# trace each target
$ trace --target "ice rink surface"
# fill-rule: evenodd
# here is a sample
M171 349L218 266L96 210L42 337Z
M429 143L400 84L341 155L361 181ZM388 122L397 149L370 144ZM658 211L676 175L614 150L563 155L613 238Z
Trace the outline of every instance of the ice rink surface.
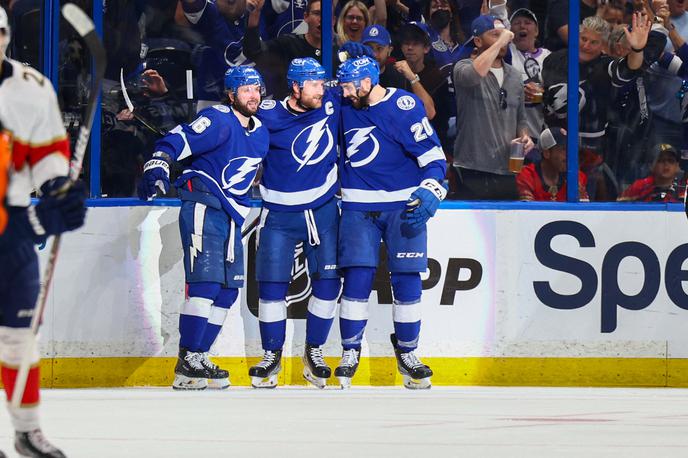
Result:
M72 458L178 457L191 458L212 456L277 457L535 457L688 457L688 390L676 389L462 387L458 388L434 387L428 391L410 391L401 387L379 388L354 387L350 390L278 387L272 391L233 387L226 391L178 392L161 388L64 390L43 390L42 428L49 438ZM11 429L7 416L3 414L0 426L0 447L12 457Z

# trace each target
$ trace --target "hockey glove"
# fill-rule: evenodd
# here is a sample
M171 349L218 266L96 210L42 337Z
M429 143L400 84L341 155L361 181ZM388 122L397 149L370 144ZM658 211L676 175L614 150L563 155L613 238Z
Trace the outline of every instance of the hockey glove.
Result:
M60 234L67 231L75 230L83 225L86 212L85 202L86 194L84 183L80 181L71 183L67 177L59 177L46 182L41 188L41 196L37 204L28 208L28 219L36 241L42 241L47 236Z
M170 187L169 170L170 169L168 157L165 153L160 152L156 152L151 159L144 164L143 175L138 187L138 195L141 200L150 200L160 192L163 196L168 193Z
M447 191L436 180L430 179L425 179L421 184L411 195L407 204L407 220L412 228L419 228L426 224L430 217L434 216L441 202L445 198Z
M370 47L357 42L352 41L348 41L342 45L342 46L339 50L338 55L341 61L343 62L351 58L356 58L366 56L375 59L374 51Z

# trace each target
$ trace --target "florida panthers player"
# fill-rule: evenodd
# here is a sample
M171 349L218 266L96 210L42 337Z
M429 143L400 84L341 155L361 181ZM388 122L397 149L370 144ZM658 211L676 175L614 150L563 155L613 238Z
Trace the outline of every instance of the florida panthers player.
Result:
M176 127L166 136L157 142L153 158L144 165L144 175L140 188L140 197L148 199L154 196L158 188L166 192L169 187L169 164L175 160L184 166L183 172L176 182L182 202L179 220L184 259L185 277L187 284L187 297L180 314L180 348L173 389L201 390L207 387L224 388L229 387L228 372L219 368L208 359L208 352L220 331L229 309L235 301L244 279L241 228L249 209L249 192L257 170L268 150L268 133L262 122L255 117L264 87L260 74L252 67L238 65L227 72L225 79L228 100L226 104L218 104L201 111L194 122Z
M403 90L379 86L379 68L375 60L365 57L347 60L338 68L337 77L347 100L342 107L345 153L341 157L342 212L339 235L338 263L343 272L344 286L340 312L340 325L343 349L342 360L335 373L344 388L349 385L358 365L361 343L368 315L368 301L379 258L380 241L385 241L394 297L393 316L395 333L391 335L399 369L407 388L429 388L432 371L415 356L420 330L421 273L427 269L427 241L426 222L435 213L446 193L441 184L446 168L445 157L438 138L427 119L423 105L417 97Z
M69 146L56 96L50 81L38 72L6 57L5 53L10 39L10 30L6 12L0 6L0 123L4 129L0 135L0 160L5 162L11 145L11 162L6 197L8 220L5 230L0 237L0 359L2 363L1 377L8 399L10 399L24 350L34 338L29 327L39 290L39 266L33 244L44 242L48 236L75 229L82 225L85 217L85 190L81 182L70 187L68 178L70 153ZM9 407L11 420L16 431L15 447L20 456L41 457L64 457L63 453L44 438L39 426L38 412L40 376L39 371L39 355L35 350L20 407L16 409ZM40 190L37 205L31 205L30 195L34 189Z
M319 388L323 388L332 372L323 359L321 347L326 341L335 313L340 287L340 280L336 270L337 238L339 216L335 194L338 188L337 171L337 142L341 100L338 88L325 90L325 69L314 58L298 58L291 61L286 75L292 95L283 101L266 100L262 104L258 116L270 130L270 151L265 160L261 184L263 203L257 260L257 279L259 283L259 317L264 359L248 371L254 387L275 387L279 371L282 349L285 339L287 311L286 297L291 278L294 250L297 243L303 243L312 282L312 295L308 307L304 361L304 377Z

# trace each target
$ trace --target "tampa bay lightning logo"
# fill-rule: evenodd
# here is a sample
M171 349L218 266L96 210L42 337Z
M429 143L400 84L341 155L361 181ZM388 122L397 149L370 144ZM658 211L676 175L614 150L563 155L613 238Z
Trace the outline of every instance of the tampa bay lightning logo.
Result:
M298 172L305 166L310 165L314 165L322 161L332 149L334 145L333 135L327 123L329 115L321 120L303 129L296 137L292 143L291 148L291 153L296 162L299 164Z
M239 195L245 194L250 188L255 177L257 168L261 162L261 158L245 157L232 158L222 171L222 185L223 189L228 190L234 194Z
M351 167L361 167L367 165L375 159L379 152L380 146L378 140L372 133L376 126L351 129L344 134L347 141L347 148L346 153L350 163Z
M229 43L225 49L224 56L226 64L230 66L236 66L241 65L245 63L247 59L243 52L243 40L239 39L238 41L234 41Z

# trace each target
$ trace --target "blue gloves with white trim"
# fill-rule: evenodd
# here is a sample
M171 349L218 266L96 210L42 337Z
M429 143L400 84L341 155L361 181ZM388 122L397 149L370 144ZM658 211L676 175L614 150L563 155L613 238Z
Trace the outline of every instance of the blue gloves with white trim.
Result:
M141 200L150 200L159 193L164 196L169 191L170 185L169 171L170 167L170 163L169 156L161 152L156 152L151 159L144 164L143 175L138 187L138 195Z
M407 203L407 220L412 228L419 228L426 224L429 219L434 216L442 200L446 197L447 191L440 183L433 179L425 179L420 185L411 195Z

